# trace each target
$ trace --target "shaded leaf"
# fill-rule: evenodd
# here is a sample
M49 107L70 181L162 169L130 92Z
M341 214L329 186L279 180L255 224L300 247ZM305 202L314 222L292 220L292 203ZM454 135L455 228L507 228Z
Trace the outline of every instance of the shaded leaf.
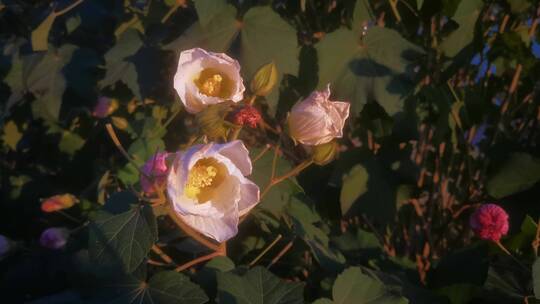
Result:
M104 211L98 211L95 216L90 231L89 246L91 259L99 264L106 265L113 265L119 261L125 271L130 272L134 271L144 259L155 241L157 240L157 228L155 219L150 206L133 206L129 211L118 214L114 214Z
M255 304L265 304L296 303L304 303L303 296L303 284L299 283L289 283L282 281L263 267L258 266L249 270L242 276L231 273L218 273L217 277L218 283L218 296L220 303Z
M346 214L354 202L363 194L368 190L367 187L369 175L366 169L361 165L357 165L351 168L350 172L343 177L343 182L340 196L341 210L342 214Z
M333 299L333 303L348 304L393 304L395 303L404 304L408 303L408 300L399 295L393 293L389 290L380 282L362 273L361 267L350 267L338 276L334 284L332 291Z
M18 128L14 121L9 121L4 125L3 130L2 140L6 146L7 145L11 150L16 150L17 144L22 137L22 133L20 133Z
M524 153L512 153L504 163L500 165L499 169L492 175L488 179L486 187L489 194L490 195L498 199L523 191L531 187L540 180L540 159L535 158L528 154Z
M48 50L48 41L49 33L57 15L53 10L39 25L37 28L32 31L31 35L31 39L32 47L33 51L44 51Z
M451 33L449 36L444 39L439 48L449 57L453 57L459 53L462 49L471 43L474 37L474 28L484 2L480 0L469 0L461 2L452 18L459 24L459 28Z

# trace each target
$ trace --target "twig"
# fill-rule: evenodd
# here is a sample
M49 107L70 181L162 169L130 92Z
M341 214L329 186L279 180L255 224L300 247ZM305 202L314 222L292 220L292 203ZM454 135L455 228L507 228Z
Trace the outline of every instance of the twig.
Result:
M254 163L262 157L271 147L270 145L266 145L265 148L254 157L252 161L252 165Z
M73 3L65 8L57 12L54 12L54 15L57 17L62 15L68 12L83 2L85 0L78 0Z
M172 258L162 251L158 246L154 244L152 247L152 251L159 256L160 256L161 259L168 264L174 264Z
M267 267L267 269L269 268L277 262L282 256L286 254L288 250L290 250L293 245L294 239L293 239L279 252L277 256L273 258L271 262Z
M275 244L283 237L281 236L283 235L279 234L264 250L253 260L249 263L249 267L251 267L257 263Z
M536 257L537 255L538 257L538 249L540 246L540 217L537 223L537 228L535 240L533 241L532 246Z
M218 256L226 256L225 243L222 243L218 248L216 251L204 256L202 256L184 264L177 267L173 271L180 272L189 268L195 265L211 259Z

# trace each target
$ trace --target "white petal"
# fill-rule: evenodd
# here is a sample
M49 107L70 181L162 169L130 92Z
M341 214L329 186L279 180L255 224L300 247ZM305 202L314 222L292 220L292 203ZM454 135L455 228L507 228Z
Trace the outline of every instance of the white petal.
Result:
M214 148L216 152L229 159L240 171L244 175L250 175L252 171L252 165L251 160L249 156L249 152L241 140L237 140L224 144L215 144Z
M179 214L180 218L191 227L197 231L221 243L235 236L238 231L238 224L239 218L237 209L233 212L231 212L222 217L218 218L192 215L185 215Z
M240 185L241 192L240 195L241 199L238 203L239 215L241 216L245 214L251 210L260 200L260 191L258 186L254 183L249 180L244 178Z

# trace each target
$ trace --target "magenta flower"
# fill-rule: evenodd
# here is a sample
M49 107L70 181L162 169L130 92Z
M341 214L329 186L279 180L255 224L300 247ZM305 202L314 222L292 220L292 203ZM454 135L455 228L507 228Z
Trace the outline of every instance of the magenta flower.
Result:
M42 232L39 240L41 245L46 248L51 249L59 249L63 248L66 244L69 236L69 230L65 228L60 228L52 227L54 228L49 228Z
M495 204L485 204L478 208L470 218L470 225L474 232L482 239L497 242L501 239L502 236L506 235L509 229L508 215L504 209Z
M163 188L166 183L168 170L166 161L168 154L167 152L158 152L147 161L141 169L143 173L140 177L141 186L144 192L149 193L155 193L159 188Z

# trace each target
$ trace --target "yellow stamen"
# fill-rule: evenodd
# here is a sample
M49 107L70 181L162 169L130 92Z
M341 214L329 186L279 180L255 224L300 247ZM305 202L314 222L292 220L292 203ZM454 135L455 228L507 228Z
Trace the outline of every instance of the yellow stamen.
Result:
M220 173L220 164L213 159L201 159L193 166L189 173L188 178L184 190L185 195L189 198L200 202L204 201L201 197L203 193L200 193L204 190L217 187L220 183L222 178L217 175Z
M218 97L225 98L229 97L230 93L230 88L231 84L227 76L218 70L213 68L209 68L202 71L194 81L200 92L205 95L213 97Z

